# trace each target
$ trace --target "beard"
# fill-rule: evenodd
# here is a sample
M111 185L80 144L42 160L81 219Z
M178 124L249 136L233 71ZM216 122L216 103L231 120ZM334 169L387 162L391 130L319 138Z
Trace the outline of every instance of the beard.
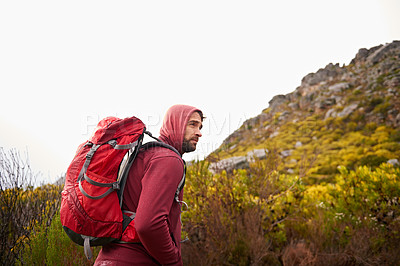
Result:
M185 153L192 152L196 150L196 144L191 143L190 140L184 139L182 145L182 151Z

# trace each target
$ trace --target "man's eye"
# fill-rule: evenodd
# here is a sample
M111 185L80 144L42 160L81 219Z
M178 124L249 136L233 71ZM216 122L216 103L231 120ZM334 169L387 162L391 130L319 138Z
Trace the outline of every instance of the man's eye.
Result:
M200 128L199 127L200 131L202 129L202 125L199 124L201 123L199 123L195 121L193 122L189 122L188 125L192 127L198 127L200 125Z

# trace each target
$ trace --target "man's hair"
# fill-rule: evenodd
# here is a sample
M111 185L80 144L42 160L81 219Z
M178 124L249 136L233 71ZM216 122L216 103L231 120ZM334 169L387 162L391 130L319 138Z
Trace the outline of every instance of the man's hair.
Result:
M200 110L196 110L195 112L196 112L200 115L202 123L204 119L206 119L205 115L204 117L203 114Z

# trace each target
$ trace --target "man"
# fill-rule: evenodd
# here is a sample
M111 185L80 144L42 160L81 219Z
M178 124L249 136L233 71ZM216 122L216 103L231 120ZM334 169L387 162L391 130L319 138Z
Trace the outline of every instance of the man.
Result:
M98 256L95 265L182 265L180 242L181 238L180 203L174 200L175 193L184 173L184 163L181 157L185 152L191 152L195 150L199 139L202 135L200 131L202 127L203 115L199 109L185 105L174 105L166 113L160 132L160 140L172 146L179 152L181 156L169 149L161 147L154 147L140 152L130 170L124 193L123 209L135 212L135 228L141 243L131 243L125 244L113 243L103 247ZM183 195L183 189L179 194L179 200L182 201Z

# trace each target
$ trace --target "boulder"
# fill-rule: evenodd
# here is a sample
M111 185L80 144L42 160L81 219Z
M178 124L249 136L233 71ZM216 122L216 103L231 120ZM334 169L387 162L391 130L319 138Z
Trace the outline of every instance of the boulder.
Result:
M392 165L395 166L400 166L399 160L397 159L391 159L387 161L387 163Z
M302 79L301 83L301 87L303 87L315 85L328 80L337 76L342 73L342 71L339 65L339 64L332 65L334 64L330 63L325 67L326 68L320 69L315 73L311 73L307 75Z
M288 104L289 107L294 110L298 110L300 107L298 103L296 102L292 102Z
M335 93L339 93L349 88L350 86L350 84L346 82L340 82L342 83L338 83L333 85L328 88L329 91Z
M209 170L214 174L219 172L223 170L229 172L235 169L246 168L250 167L249 166L246 156L234 156L236 157L232 157L225 159L224 159L215 163L211 163L209 166Z
M337 113L337 116L340 117L345 117L349 115L354 111L357 109L358 105L358 103L353 103L355 104L352 104L344 108L341 112Z
M249 162L253 162L257 159L265 159L268 151L264 149L256 149L247 153L247 156L237 156L224 159L214 163L209 164L209 170L214 174L219 172L223 170L230 172L234 170L235 169L244 169L249 167Z
M368 56L367 61L369 63L372 65L374 65L383 60L384 57L386 57L390 54L389 51L394 50L398 50L400 47L400 41L393 41L392 43L386 44L381 46Z
M336 104L336 99L335 97L331 97L331 98L324 99L316 102L315 105L316 108L322 110L328 109L331 105L332 106Z
M283 157L287 157L291 155L293 150L283 150L285 151L281 151L280 153Z
M295 144L295 148L298 148L302 146L302 142L301 141L297 141Z
M279 107L281 107L283 103L284 103L288 100L286 96L284 95L275 95L269 102L269 107L271 111L271 113L274 113L279 111Z
M254 162L256 158L257 159L265 159L267 155L268 150L262 149L256 149L247 153L247 160L250 162Z
M324 117L325 120L330 117L337 117L337 113L334 108L332 108L328 110L325 115L325 119Z

